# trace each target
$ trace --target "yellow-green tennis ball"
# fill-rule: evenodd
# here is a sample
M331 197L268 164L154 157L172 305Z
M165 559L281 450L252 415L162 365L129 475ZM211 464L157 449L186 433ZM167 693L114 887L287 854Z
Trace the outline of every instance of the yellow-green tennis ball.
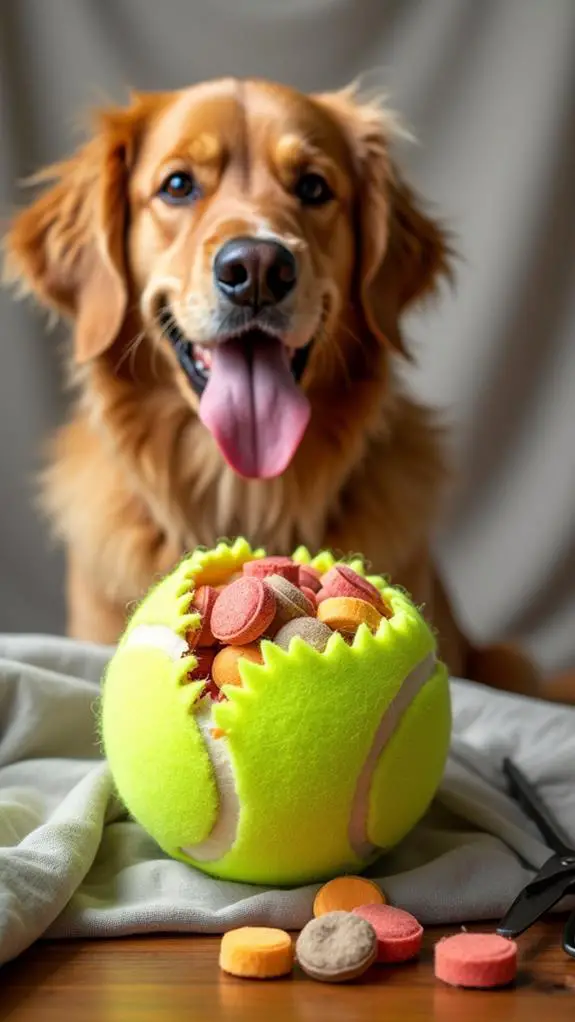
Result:
M378 577L370 576L393 613L382 621L375 635L361 625L351 646L335 633L322 654L296 637L286 652L267 640L262 643L263 665L240 661L242 687L227 686L225 703L202 697L203 682L187 680L197 661L188 650L184 634L198 625L198 615L189 613L192 591L200 584L218 585L248 560L264 555L240 539L232 545L221 543L213 551L196 550L153 590L136 611L106 673L102 701L102 732L106 752L118 791L130 811L166 852L217 877L259 884L289 885L322 879L342 871L356 871L404 837L426 810L440 781L448 749L451 721L447 671L436 659L434 636L407 596ZM326 572L336 561L325 551L312 559L303 547L293 557ZM363 573L361 560L350 565Z

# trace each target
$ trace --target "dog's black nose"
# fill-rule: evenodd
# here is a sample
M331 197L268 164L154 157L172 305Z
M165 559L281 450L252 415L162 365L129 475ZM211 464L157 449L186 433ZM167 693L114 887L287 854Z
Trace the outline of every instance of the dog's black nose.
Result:
M258 307L277 304L283 300L294 287L297 277L297 268L294 256L287 248L276 242L247 237L231 239L221 247L214 260L214 274L217 286L221 293L236 305Z

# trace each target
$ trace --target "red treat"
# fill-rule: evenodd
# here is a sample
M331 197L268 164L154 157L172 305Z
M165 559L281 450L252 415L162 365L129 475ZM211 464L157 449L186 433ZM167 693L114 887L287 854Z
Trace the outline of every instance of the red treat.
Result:
M480 934L463 932L440 941L435 946L435 977L450 985L472 988L492 988L506 985L514 981L517 971L517 946L515 942L494 934Z
M254 560L244 563L243 570L245 576L258 578L262 579L273 574L279 575L296 585L298 584L299 574L299 566L288 557L279 556L275 557L269 557Z
M407 961L417 956L421 947L423 932L423 928L416 918L406 911L386 904L368 904L353 909L353 913L361 917L371 924L376 934L378 942L378 953L376 961L380 963L397 963Z
M266 631L275 617L276 609L276 599L273 590L259 578L245 576L227 586L225 590L218 594L211 617L211 628L214 636L222 642L235 645L246 645L256 640Z
M305 586L317 593L321 587L321 573L310 565L299 565L299 587Z
M197 661L196 667L188 673L187 677L189 681L199 680L203 678L210 678L212 664L216 654L216 648L204 648L198 649L195 654Z
M322 587L318 594L318 603L327 598L344 596L361 599L373 605L382 613L387 613L382 597L376 587L348 566L343 565L336 565L321 578Z
M317 607L317 601L316 592L307 586L299 584L301 585L299 587L302 594L306 597L314 611Z
M218 687L213 680L214 679L209 678L201 694L203 696L209 695L211 699L215 701L219 700L220 691Z
M196 632L188 632L187 639L189 644L192 648L212 646L216 643L210 627L212 611L219 594L215 587L206 585L198 587L193 596L190 612L197 611L201 616L201 621L200 626Z

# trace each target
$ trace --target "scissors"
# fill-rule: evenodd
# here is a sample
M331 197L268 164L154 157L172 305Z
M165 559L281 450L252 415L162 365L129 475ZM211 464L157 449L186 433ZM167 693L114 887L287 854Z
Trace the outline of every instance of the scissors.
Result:
M503 769L508 781L511 796L518 802L524 811L537 826L547 844L554 852L535 876L518 895L497 928L497 933L502 936L513 938L521 934L558 903L564 895L575 891L575 850L547 809L534 788L521 771L509 758L503 760ZM568 919L563 932L562 947L567 954L575 959L575 910Z

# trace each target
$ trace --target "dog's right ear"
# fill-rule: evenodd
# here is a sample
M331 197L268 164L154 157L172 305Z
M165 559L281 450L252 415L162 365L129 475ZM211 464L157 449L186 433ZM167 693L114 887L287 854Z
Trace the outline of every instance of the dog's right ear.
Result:
M75 355L77 362L84 363L94 358L110 346L118 335L126 313L127 289L125 266L125 236L127 209L126 184L136 125L135 106L126 110L109 110L99 114L95 136L71 158L46 169L33 179L34 184L50 183L48 188L33 204L16 215L6 237L6 275L8 280L22 285L24 291L32 291L46 306L75 318Z

